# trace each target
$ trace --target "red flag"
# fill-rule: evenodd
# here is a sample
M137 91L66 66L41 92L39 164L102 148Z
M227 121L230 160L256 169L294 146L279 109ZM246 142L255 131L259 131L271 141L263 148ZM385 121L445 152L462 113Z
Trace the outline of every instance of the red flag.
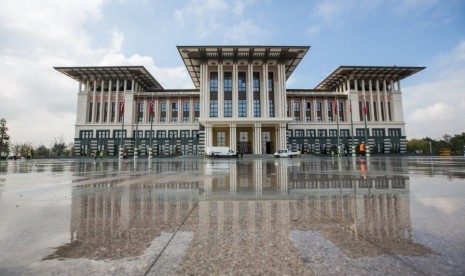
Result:
M337 106L337 101L335 98L334 103L334 114L337 114L338 111L336 110L338 109Z
M120 115L124 115L124 106L125 102L123 100L120 110Z
M365 115L367 114L367 110L366 105L364 102L363 109L362 110Z
M150 102L150 109L149 113L150 111L150 116L153 116L154 112L154 103L152 102Z

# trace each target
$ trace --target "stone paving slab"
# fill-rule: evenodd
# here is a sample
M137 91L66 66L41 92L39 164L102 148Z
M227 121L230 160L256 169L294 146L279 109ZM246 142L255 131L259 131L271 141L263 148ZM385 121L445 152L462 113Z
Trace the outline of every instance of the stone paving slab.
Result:
M247 156L237 159L204 159L200 157L185 158L181 157L148 160L84 159L0 161L0 275L222 275L226 274L351 275L465 275L465 157L424 157L388 156L363 158L342 157L322 158L307 156L296 159L274 159L269 156Z

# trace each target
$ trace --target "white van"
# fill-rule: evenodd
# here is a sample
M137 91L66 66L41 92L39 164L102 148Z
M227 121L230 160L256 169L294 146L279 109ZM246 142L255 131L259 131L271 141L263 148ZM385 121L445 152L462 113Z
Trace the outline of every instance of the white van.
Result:
M207 147L205 153L208 157L217 157L215 158L224 157L233 157L237 158L238 156L239 155L228 147Z

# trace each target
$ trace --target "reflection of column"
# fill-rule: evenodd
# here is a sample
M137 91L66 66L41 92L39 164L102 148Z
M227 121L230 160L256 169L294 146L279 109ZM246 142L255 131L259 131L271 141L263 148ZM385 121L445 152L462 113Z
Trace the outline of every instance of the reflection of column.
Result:
M237 188L237 166L236 164L232 164L230 168L230 195L232 196L236 194Z
M262 161L261 159L259 160L254 160L254 175L255 191L256 195L260 195L262 194L263 184L263 174Z
M253 112L253 65L251 61L249 61L247 68L247 76L246 89L246 93L247 99L246 97L247 107L247 117L251 118L254 117Z
M278 166L277 176L278 178L278 184L280 188L280 191L282 195L287 195L288 190L288 186L287 167L287 160L282 160L285 162L280 162Z
M262 146L261 131L261 127L260 123L256 123L254 126L254 154L262 154Z
M230 125L230 147L233 151L237 152L237 148L236 133L236 124L232 123Z

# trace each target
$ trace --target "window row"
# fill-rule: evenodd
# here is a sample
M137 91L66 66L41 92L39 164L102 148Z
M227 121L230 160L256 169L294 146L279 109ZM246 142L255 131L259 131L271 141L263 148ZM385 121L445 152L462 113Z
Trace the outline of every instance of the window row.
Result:
M337 129L305 129L307 130L301 129L297 129L295 130L287 130L287 136L290 137L337 137ZM372 136L377 137L382 137L386 136L386 131L385 129L381 128L373 128L371 130ZM401 129L397 128L388 128L387 136L392 137L401 137ZM365 128L357 128L355 132L355 137L365 137ZM339 133L340 137L350 137L350 131L347 129L341 129ZM367 136L370 136L370 129L366 128Z
M197 139L199 136L199 130L156 130L158 131L152 130L153 131L147 130L143 131L142 129L137 131L133 131L133 138L150 138L151 136L154 138L188 138ZM95 132L96 136L94 137L94 130L81 130L80 133L79 138L84 139L91 139L93 138L102 139L121 138L123 132L123 138L127 138L127 130L112 130L112 136L110 136L111 130L96 130Z
M178 102L171 102L169 112L168 110L168 102L160 102L158 109L152 102L148 102L146 107L144 103L138 102L136 108L134 122L168 122L168 114L170 118L170 122L176 122L180 121L179 114L179 109ZM116 102L111 102L109 107L109 102L104 102L102 107L101 102L96 102L95 107L93 102L88 103L87 122L101 122L105 123L110 122L112 123L117 122L122 122L125 108L123 102L119 102L118 110L116 107ZM182 102L181 118L182 122L190 123L190 114L191 108L189 100ZM194 122L198 122L200 114L200 101L194 101Z

